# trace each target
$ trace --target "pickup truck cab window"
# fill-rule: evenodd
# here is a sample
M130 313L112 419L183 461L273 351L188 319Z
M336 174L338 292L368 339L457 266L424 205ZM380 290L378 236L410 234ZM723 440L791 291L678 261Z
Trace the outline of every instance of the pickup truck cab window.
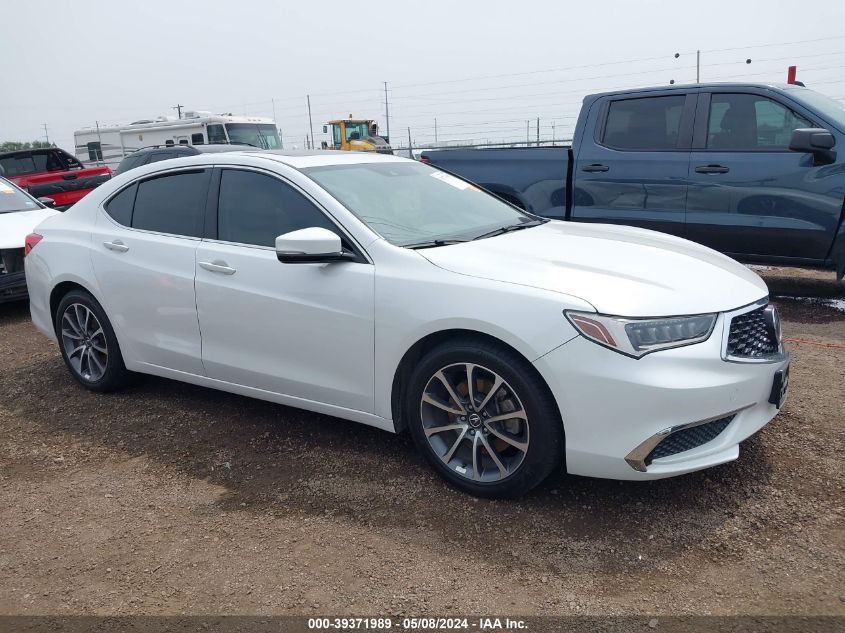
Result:
M707 148L717 150L788 150L791 135L794 129L812 127L811 123L783 105L771 99L756 94L724 93L716 93L711 96L708 125Z
M685 95L627 99L610 101L602 140L604 145L612 148L626 150L671 150L678 146L681 119L685 102Z

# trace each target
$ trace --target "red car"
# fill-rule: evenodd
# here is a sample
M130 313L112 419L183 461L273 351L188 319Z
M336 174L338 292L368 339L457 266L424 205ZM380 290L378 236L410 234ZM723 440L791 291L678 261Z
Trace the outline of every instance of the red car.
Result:
M78 201L90 191L111 178L112 172L109 167L84 167L75 157L63 150L54 148L22 150L0 153L0 174L37 198L51 198L57 208L66 208Z

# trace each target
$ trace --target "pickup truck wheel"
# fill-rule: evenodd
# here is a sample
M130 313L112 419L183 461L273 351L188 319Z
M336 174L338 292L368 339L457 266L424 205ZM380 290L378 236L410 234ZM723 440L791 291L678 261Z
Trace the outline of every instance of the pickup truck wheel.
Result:
M494 498L519 496L537 485L562 463L564 438L562 425L555 401L534 368L514 352L483 341L469 341L464 343L447 343L430 352L417 366L411 378L405 404L407 419L416 445L433 467L450 483L473 495Z
M128 380L130 375L125 367L115 334L104 311L97 301L89 293L79 290L74 290L65 295L60 302L55 315L55 328L62 356L73 377L85 387L91 390L101 392L112 391L124 385Z

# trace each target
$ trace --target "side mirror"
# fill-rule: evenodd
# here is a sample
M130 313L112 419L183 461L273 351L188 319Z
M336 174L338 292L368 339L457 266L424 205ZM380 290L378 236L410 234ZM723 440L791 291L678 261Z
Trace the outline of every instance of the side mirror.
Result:
M312 227L286 233L277 237L275 243L277 258L284 263L324 263L340 261L356 261L356 255L350 251L343 249L341 239L337 234L325 228Z
M38 200L40 203L49 208L55 208L56 204L54 199L47 197L39 197Z
M821 128L801 128L793 131L790 141L789 148L792 151L807 153L813 153L815 164L827 164L835 161L836 153L832 150L836 143L836 139L828 130Z

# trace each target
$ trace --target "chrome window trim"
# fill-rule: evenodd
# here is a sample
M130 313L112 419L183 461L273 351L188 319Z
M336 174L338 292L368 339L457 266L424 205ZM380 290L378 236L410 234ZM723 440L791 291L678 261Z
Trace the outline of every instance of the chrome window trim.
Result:
M624 459L632 469L641 472L647 472L647 466L644 461L652 451L662 440L676 432L703 425L713 421L736 415L754 405L752 403L735 410L697 421L676 425L662 430L649 437L630 452Z
M755 302L741 307L734 310L723 313L723 327L721 349L721 357L723 361L735 363L772 364L781 362L788 356L785 352L782 340L778 340L778 353L767 356L755 358L751 357L728 355L727 350L728 342L732 320L736 317L766 306L770 303L768 295Z

